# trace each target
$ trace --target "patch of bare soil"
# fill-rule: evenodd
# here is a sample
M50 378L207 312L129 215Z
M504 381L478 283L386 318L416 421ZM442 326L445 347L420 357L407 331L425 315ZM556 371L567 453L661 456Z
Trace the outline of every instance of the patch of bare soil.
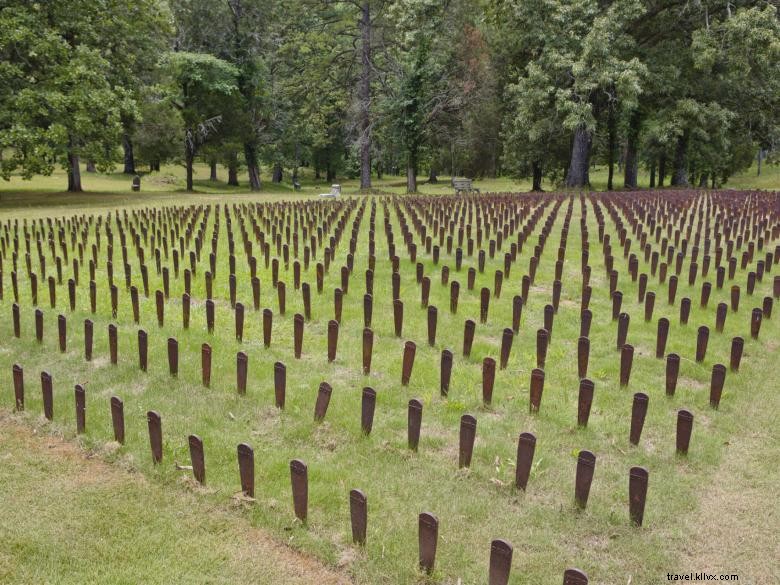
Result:
M243 565L273 565L278 571L281 567L286 575L284 584L346 585L352 582L347 575L329 568L317 560L290 548L265 531L251 526L245 519L227 510L204 506L204 513L224 516L225 523L239 528L243 538L234 548L232 553L233 559ZM103 485L135 483L142 489L154 489L139 473L132 474L97 458L82 450L75 444L53 435L41 434L19 422L10 413L0 411L0 425L4 434L12 434L14 439L24 444L31 457L42 459L49 458L77 460L82 473L66 478L85 486L98 481ZM183 491L182 497L193 497L190 492Z
M763 424L757 421L752 431L730 439L725 458L709 484L701 493L698 513L691 515L686 528L690 536L682 553L680 571L699 572L739 576L739 582L751 585L773 585L778 583L778 560L780 556L780 506L778 498L776 461L780 451L780 441L772 424Z

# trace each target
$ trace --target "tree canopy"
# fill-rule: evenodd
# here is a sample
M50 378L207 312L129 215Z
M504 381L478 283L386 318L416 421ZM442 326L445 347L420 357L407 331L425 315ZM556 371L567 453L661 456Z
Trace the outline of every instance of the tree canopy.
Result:
M780 134L780 23L776 1L731 0L288 0L6 0L0 10L0 175L50 174L58 164L69 170L69 190L80 190L80 160L102 170L121 163L125 172L135 174L137 164L155 170L164 162L179 162L187 168L187 189L193 189L192 170L195 160L226 166L235 185L241 169L250 188L260 190L260 167L271 169L274 182L297 177L300 167L310 167L318 178L356 177L369 190L372 175L405 174L408 191L415 191L421 173L433 182L441 171L452 175L532 177L534 189L540 189L544 178L570 188L587 188L593 163L609 167L609 188L636 188L639 167L650 172L651 186L717 186L767 151L776 151Z

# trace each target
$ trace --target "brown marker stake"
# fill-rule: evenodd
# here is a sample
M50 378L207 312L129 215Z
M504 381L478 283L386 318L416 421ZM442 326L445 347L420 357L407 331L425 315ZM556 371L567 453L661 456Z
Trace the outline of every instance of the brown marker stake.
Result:
M43 339L43 325L44 327L43 318L43 312L39 309L35 309L35 324L36 338L37 342L42 343Z
M627 386L629 382L632 366L634 349L632 345L626 343L621 349L620 372L620 386Z
M137 287L133 286L130 289L131 303L132 307L133 319L134 323L138 324L140 321L140 312L138 291Z
M482 287L480 295L480 323L486 323L488 318L489 307L490 297L490 289L486 287Z
M612 295L612 321L617 320L621 312L622 302L623 295L621 291L615 291Z
M147 414L148 429L153 463L158 464L162 461L163 454L162 445L162 439L161 416L155 411L149 410Z
M553 330L554 315L554 311L553 306L549 304L544 306L544 329L546 329L548 334L548 341L551 339Z
M73 279L69 279L68 282L69 304L71 312L75 310L76 300L76 283ZM136 293L137 296L137 290Z
M367 499L364 493L358 489L352 489L350 492L350 510L352 534L354 544L364 545L366 541L367 523Z
M537 368L543 369L545 365L548 345L549 341L549 334L548 330L544 328L541 328L537 330L536 348L537 360Z
M369 328L372 326L373 306L373 298L371 294L365 294L363 298L364 320L364 327Z
M578 458L576 471L575 488L575 501L578 507L582 509L586 508L590 489L595 469L596 457L592 452L585 450L580 450Z
M500 369L505 369L507 366L512 347L514 335L513 330L509 328L504 328L502 336L502 341L500 353Z
M62 315L58 315L58 333L59 349L63 354L66 350L67 342L67 324L66 317Z
M53 388L51 375L47 372L43 371L41 374L42 398L44 415L47 420L53 420Z
M543 392L545 374L543 370L538 368L532 369L530 388L530 400L529 409L531 413L539 411Z
M322 382L319 386L317 398L315 405L314 418L314 422L320 422L325 418L332 393L332 387L326 382Z
M308 503L308 479L307 466L301 460L295 459L290 462L291 483L295 515L299 520L305 524L307 519Z
M476 324L473 320L467 319L465 322L464 331L463 354L464 357L469 357L470 355L476 328Z
M526 490L532 466L536 443L536 439L535 435L529 432L524 432L520 434L518 441L516 468L515 486L519 489Z
M91 280L89 284L90 309L92 314L96 314L96 308L97 292L95 280ZM38 303L33 302L34 305Z
M710 405L716 409L718 408L722 393L726 375L726 369L724 365L720 364L715 364L712 370L710 394Z
M770 296L765 296L763 300L762 306L763 316L766 319L771 319L773 304L773 298Z
M685 297L681 299L680 310L680 323L684 325L688 323L691 307L691 301L689 297Z
M206 311L207 330L210 334L214 332L215 320L215 305L213 299L207 299L205 303Z
M733 285L731 288L731 308L733 312L737 311L739 307L740 293L740 287L737 285Z
M418 449L420 435L423 405L418 399L411 399L408 404L408 448L414 451Z
M653 291L649 291L645 296L644 309L644 316L645 322L651 321L653 313L655 300L655 294Z
M590 300L592 296L592 287L588 285L584 286L582 290L581 305L581 312L589 308Z
M724 329L728 310L728 306L724 303L719 303L716 310L716 332L722 333Z
M110 399L112 423L114 434L114 440L120 444L124 444L125 440L125 432L124 417L123 402L118 396L114 396Z
M302 314L296 313L293 320L294 332L294 356L296 359L300 359L302 354L302 349L304 329L304 317Z
M245 310L243 304L239 302L240 303L235 303L235 337L238 342L243 342L244 316Z
M210 385L212 366L212 349L210 345L204 342L201 347L201 359L202 381L202 385L209 389Z
M182 296L182 327L185 329L189 329L191 306L191 299L189 293L184 293Z
M758 339L763 316L763 311L759 308L754 308L751 313L750 329L751 333L751 337L754 339Z
M169 372L171 376L176 377L178 374L178 341L174 338L170 337L172 338L168 338L167 348L168 352L168 356Z
M56 308L56 282L53 276L49 276L48 280L50 301L50 308ZM112 296L113 298L114 287L112 287Z
M515 334L519 332L522 313L523 303L523 297L519 295L513 296L512 311L512 329Z
M442 397L447 397L449 390L453 361L453 355L451 351L447 349L444 349L441 354L440 375L440 392Z
M461 417L459 440L459 468L470 467L475 439L477 422L472 415L466 414Z
M84 323L85 330L84 335L85 359L87 361L91 361L92 357L93 341L93 335L94 325L92 321L87 318Z
M362 432L366 435L370 435L372 430L376 401L376 392L373 388L365 387L362 392L361 415L361 426Z
M483 404L488 407L491 403L495 378L496 363L494 359L490 357L484 357L482 365L482 384Z
M164 297L162 291L157 290L155 294L158 325L159 327L163 327L164 323Z
M660 359L664 357L668 336L670 324L668 318L663 317L658 320L656 351L656 358Z
M246 394L248 370L248 357L245 352L239 351L236 356L237 366L237 391L241 396Z
M400 338L402 334L403 324L403 302L399 299L395 299L393 302L393 312L394 318L395 336Z
M372 358L374 335L372 330L368 328L364 328L362 337L363 341L363 350L362 354L363 358L363 375L370 375Z
M595 384L590 380L585 378L580 381L578 397L578 412L577 419L579 427L586 427L589 419L594 393Z
M673 353L667 354L666 365L666 396L673 396L675 393L679 371L680 361L680 355Z
M276 361L274 365L274 380L275 404L277 408L284 409L286 397L286 366L281 362Z
M678 454L687 455L689 447L693 424L694 416L690 411L683 409L678 411L677 423L676 448Z
M24 380L23 369L19 364L14 364L12 368L15 399L15 407L17 411L24 411Z
M629 328L630 318L627 313L620 313L618 320L617 336L616 341L616 349L619 350L625 345Z
M268 348L271 344L272 323L273 319L273 314L271 310L267 308L263 310L263 339L264 347Z
M110 285L110 295L112 310L112 318L116 319L118 311L118 288L114 285Z
M586 309L581 312L580 335L582 337L589 337L589 335L592 319L592 312L588 309Z
M419 544L419 564L421 569L428 574L432 573L434 567L437 547L439 522L436 516L427 512L424 512L419 515L418 522Z
M737 336L732 339L732 342L730 356L730 369L735 372L738 372L743 352L744 346L744 338Z
M192 434L194 435L189 435L188 440L193 475L196 481L202 485L205 484L205 466L203 442L199 436Z
M459 288L460 286L458 281L453 280L450 284L450 309L451 313L455 314L457 313L459 294Z
M254 456L253 450L247 443L242 443L237 446L237 454L241 486L242 493L251 498L254 498L255 477Z
M581 379L586 377L589 363L589 357L590 343L588 337L578 337L578 377Z
M705 326L701 326L698 330L697 336L696 355L696 362L701 362L705 359L707 348L709 336L709 328Z
M647 469L643 467L635 466L630 469L629 478L629 510L631 523L637 526L642 526L648 485L649 473Z
M409 383L413 368L416 351L416 346L414 342L410 341L406 341L404 345L404 349L402 361L402 369L401 382L402 386L407 386Z
M437 308L431 304L427 309L427 323L428 343L430 346L434 346L436 341L437 319Z
M256 276L251 277L251 282L253 297L253 307L255 311L259 310L260 304L260 279Z
M507 585L510 573L513 553L513 546L504 540L497 539L492 541L491 548L489 566L489 576L488 585Z
M711 294L712 286L710 282L704 282L702 286L700 304L702 308L706 308L708 304Z
M564 573L563 581L563 585L588 585L588 578L586 574L580 570L575 568L568 568Z
M139 369L144 372L147 372L148 358L147 360L148 352L148 338L147 333L143 330L139 330L137 335L138 343L139 365Z
M329 363L335 361L337 352L339 328L339 324L337 320L331 320L328 322L327 335L327 357Z
M640 440L648 408L649 398L647 394L641 393L635 393L633 398L630 433L630 443L634 445L638 445Z

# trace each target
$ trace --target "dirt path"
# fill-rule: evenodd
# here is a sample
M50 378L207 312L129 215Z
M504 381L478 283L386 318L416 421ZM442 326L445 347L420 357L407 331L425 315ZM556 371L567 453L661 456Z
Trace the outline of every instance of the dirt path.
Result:
M725 458L713 476L712 481L701 493L699 511L691 517L686 528L690 538L681 558L679 572L703 572L722 575L738 574L741 585L775 585L780 582L780 569L777 564L780 557L780 501L778 494L780 439L776 418L780 412L780 400L776 391L768 401L751 401L751 427L729 441Z
M252 583L340 585L349 583L347 576L291 549L228 510L216 508L186 490L161 490L141 476L86 456L79 447L56 437L39 435L5 411L0 411L0 499L3 503L3 520L0 524L0 583Z

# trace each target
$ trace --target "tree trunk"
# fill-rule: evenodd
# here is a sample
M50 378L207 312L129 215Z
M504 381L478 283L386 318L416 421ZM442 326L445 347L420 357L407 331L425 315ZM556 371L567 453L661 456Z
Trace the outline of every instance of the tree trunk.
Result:
M675 151L674 168L671 184L675 186L687 187L689 185L688 178L687 157L688 133L686 130L678 139Z
M92 160L88 160L85 168L86 172L91 173L96 173L96 166L94 161Z
M257 159L257 153L254 144L247 142L244 147L250 190L253 191L259 191L261 188L260 171Z
M438 182L437 172L434 166L433 168L433 165L430 169L429 173L429 177L427 182L430 184L437 184Z
M638 186L638 167L637 146L639 131L640 118L639 113L635 110L631 115L627 136L625 161L624 172L624 187L628 189L636 189Z
M717 188L716 178L716 174L714 173L713 172L711 187L713 190Z
M185 138L185 156L186 178L186 189L189 193L193 191L193 167L195 155L195 149L189 134Z
M315 180L321 180L321 170L319 166L315 166Z
M217 170L217 162L213 161L211 162L210 163L210 178L209 180L214 182L218 181Z
M273 166L272 181L273 183L278 184L282 182L283 176L283 170L281 164L277 163Z
M761 176L763 154L763 150L760 148L758 149L757 160L757 176Z
M417 157L415 153L409 155L407 167L407 193L417 193Z
M542 185L543 172L542 166L540 161L534 161L532 164L532 191L537 192L543 192Z
M228 186L239 186L238 175L238 170L237 165L235 161L231 160L228 166Z
M702 189L706 189L708 185L708 182L709 176L707 172L703 172L699 180L698 188Z
M155 160L151 162L150 163L150 171L154 171L159 172L160 170L160 162L159 160Z
M326 179L328 183L333 183L333 182L336 178L336 174L330 162L329 162L326 169Z
M361 7L361 18L359 24L361 35L361 68L358 94L360 111L359 112L360 140L359 146L360 154L360 189L371 189L371 140L370 111L371 89L371 32L372 25L370 17L370 0L364 0Z
M658 174L658 187L660 188L664 187L665 180L666 174L666 155L662 154L659 159Z
M589 170L590 154L592 143L592 133L583 125L577 127L574 133L570 162L565 181L565 186L571 188L581 188L589 185Z
M81 182L81 178L79 160L79 156L74 153L70 148L68 154L68 192L82 192L83 190Z
M614 113L614 108L610 107L608 114L608 142L607 146L608 150L608 173L607 190L611 192L614 188L613 184L615 160L616 138L615 118Z
M651 189L655 188L656 178L656 165L654 161L651 163L650 170L650 182L649 186Z
M136 173L133 146L128 131L122 134L122 144L124 155L124 166L123 173L126 174L135 175Z
M376 169L377 179L381 181L383 174L383 166L381 162L377 164Z

